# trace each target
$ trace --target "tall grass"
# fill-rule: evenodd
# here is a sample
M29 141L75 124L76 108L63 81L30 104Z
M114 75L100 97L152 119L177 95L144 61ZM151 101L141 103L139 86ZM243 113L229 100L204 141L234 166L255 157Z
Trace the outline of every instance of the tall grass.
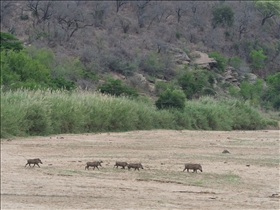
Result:
M133 100L123 97L114 97L88 91L83 91L77 90L72 92L60 91L45 91L41 90L33 91L23 90L1 92L1 138L5 138L13 136L45 135L67 133L103 132L110 131L146 130L153 129L193 129L216 130L249 129L256 129L263 128L266 124L267 120L261 117L258 111L246 104L236 100L219 101L206 97L196 101L187 101L184 111L172 110L157 110L155 106L150 102L145 102L138 100Z

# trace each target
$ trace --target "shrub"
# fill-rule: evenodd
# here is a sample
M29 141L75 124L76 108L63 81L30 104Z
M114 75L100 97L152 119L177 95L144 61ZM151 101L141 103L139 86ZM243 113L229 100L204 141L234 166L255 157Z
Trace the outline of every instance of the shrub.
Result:
M194 73L192 72L187 71L183 76L179 77L178 82L185 94L188 99L192 99L201 95L203 95L203 88L211 88L211 85L212 87L214 81L213 80L214 78L209 74L205 71L198 71Z
M21 20L28 20L29 18L28 14L22 14L20 17Z
M228 64L236 69L240 68L241 64L242 64L242 60L237 56L235 56L233 57L228 59Z
M171 91L172 90L168 89L162 93L156 101L155 104L158 109L167 109L171 108L184 109L185 105L185 99L186 97L183 91L179 90L175 90Z
M214 7L212 11L213 16L212 23L212 27L215 28L218 26L229 26L229 27L233 25L234 19L234 13L231 8L230 6L224 5L219 7Z
M0 50L12 50L19 51L23 49L23 43L19 41L19 39L14 36L10 33L4 32L0 32Z
M250 54L251 59L252 57L252 61L251 65L253 69L260 69L264 68L264 60L268 57L263 54L263 50L252 50Z
M226 60L228 60L217 52L211 52L210 54L209 52L209 57L214 58L215 58L215 59L217 62L217 68L219 72L224 72L226 68Z
M277 110L280 110L280 72L277 73L273 75L269 75L266 79L267 85L268 85L268 89L264 92L262 96L262 100L265 102L267 102L271 103L273 108Z
M122 85L122 81L119 79L113 80L115 79L108 79L108 81L102 85L98 86L97 90L98 89L101 93L104 93L116 96L126 95L127 96L137 97L138 95L137 91L136 90L131 88L127 86Z
M21 87L25 87L33 89L37 88L42 87L42 88L47 87L50 79L50 73L47 68L38 61L31 58L27 55L26 51L20 51L18 52L9 50L7 53L3 51L1 53L1 64L3 64L1 71L1 81L2 85L4 85L9 89L16 89Z

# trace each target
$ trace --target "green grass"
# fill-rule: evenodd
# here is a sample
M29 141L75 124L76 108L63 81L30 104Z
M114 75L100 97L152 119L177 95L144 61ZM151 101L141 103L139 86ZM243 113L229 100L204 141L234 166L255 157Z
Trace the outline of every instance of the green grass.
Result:
M186 106L183 111L173 110L157 110L153 103L149 101L132 100L125 97L115 97L88 91L84 91L76 90L72 92L62 91L42 91L44 90L30 91L22 89L20 90L3 92L1 89L1 138L8 138L14 136L32 136L39 135L43 136L55 134L72 133L81 133L112 132L138 130L165 129L192 129L215 130L247 129L251 130L263 128L268 123L275 122L261 117L258 111L247 104L236 100L221 100L217 101L212 98L206 97L199 100L186 101Z

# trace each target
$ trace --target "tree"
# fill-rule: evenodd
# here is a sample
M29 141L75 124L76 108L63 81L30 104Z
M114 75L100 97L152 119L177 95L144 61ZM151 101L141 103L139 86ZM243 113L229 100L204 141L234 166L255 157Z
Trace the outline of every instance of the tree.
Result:
M251 2L242 2L242 6L235 14L235 19L234 17L235 23L235 28L238 32L238 39L241 40L242 36L247 33L249 33L251 22L252 22L254 17L253 10L253 6Z
M232 7L225 5L225 6L223 5L219 7L214 7L212 11L213 16L212 23L212 27L215 28L218 26L220 26L225 27L223 26L231 27L233 25L234 19L234 13L231 8Z
M14 5L16 4L12 1L8 0L2 0L0 6L0 21L2 25L3 23L4 17L6 17L11 11L12 7L16 6Z
M97 90L98 89L101 93L111 94L109 95L119 96L124 95L126 96L137 97L138 95L137 91L127 86L122 85L122 81L119 79L113 80L115 79L107 79L109 80L102 85L98 86Z
M11 34L6 32L0 32L0 47L1 51L4 50L12 50L19 51L23 49L23 43L19 41L20 40Z
M243 98L245 100L249 100L252 105L256 105L256 107L259 103L263 88L263 81L262 79L258 79L252 84L248 82L244 81L240 84L240 94Z
M119 10L121 6L129 2L125 1L126 0L116 0L116 12L118 13Z
M280 110L280 72L276 73L277 74L267 76L266 80L268 88L264 93L262 96L262 98L263 100L271 103L274 109L275 108L276 110Z
M156 101L155 104L158 109L166 109L173 108L180 109L184 109L185 105L185 99L186 97L183 91L175 89L176 90L172 90L168 89L162 93Z
M193 75L195 74L191 72L186 72L185 74L178 79L178 82L185 94L188 99L192 99L196 94L197 97L200 93L200 92L207 83L207 76L206 78L204 74Z
M227 62L226 58L221 55L217 52L211 52L210 54L209 52L209 57L211 58L215 58L215 59L217 62L217 69L221 72L223 72L226 68L226 60Z
M28 0L26 4L27 10L31 11L33 16L35 17L34 21L33 22L33 27L43 22L43 23L51 18L53 14L52 7L53 2L51 0L47 1L33 0ZM44 29L44 23L43 25L43 31Z
M144 26L145 19L147 16L145 13L146 8L151 0L146 0L144 1L137 1L133 2L137 9L136 13L137 13L138 24L140 28L143 28Z
M280 1L276 0L275 1L267 0L253 0L255 1L255 5L257 9L262 15L263 16L262 19L261 25L264 25L267 19L268 20L270 18L274 17L272 16L276 16L280 17Z
M110 3L108 2L102 2L96 1L98 2L92 2L92 10L91 14L93 18L95 27L101 27L104 22L104 17L107 11L110 6Z
M61 3L57 5L57 9L55 15L56 19L58 23L65 32L66 36L66 42L67 40L68 42L75 32L81 29L85 28L89 26L93 26L93 25L92 21L90 21L86 14L81 8L70 5L69 6L67 2L58 2Z
M252 50L250 54L251 59L252 57L252 61L251 65L255 70L264 68L264 61L267 57L267 56L263 54L263 50Z
M32 88L30 89L47 87L50 79L50 73L46 66L45 66L37 60L35 60L28 56L26 51L22 50L18 52L11 50L7 52L1 51L1 84L8 88L15 89L22 87Z

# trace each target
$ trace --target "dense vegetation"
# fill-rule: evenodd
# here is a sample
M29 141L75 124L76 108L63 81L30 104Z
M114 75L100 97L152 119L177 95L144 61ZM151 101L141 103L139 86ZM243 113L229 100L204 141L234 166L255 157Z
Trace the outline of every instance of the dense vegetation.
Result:
M157 110L151 102L143 100L137 99L132 100L125 97L115 97L87 91L71 91L73 92L58 90L54 91L46 90L41 90L31 91L20 89L16 91L9 91L1 92L1 138L5 138L13 136L42 135L69 133L101 132L110 131L121 131L151 129L193 129L216 130L249 129L260 129L267 125L277 126L277 122L272 120L265 120L258 112L258 111L247 104L234 99L218 101L208 97L193 101L186 101L184 109L169 109Z
M117 0L113 3L102 1L93 2L79 1L72 2L54 1L36 1L20 2L5 1L1 6L1 23L5 26L16 19L27 28L21 28L19 24L9 28L9 32L0 32L1 44L1 87L2 101L1 105L2 137L17 135L44 135L68 132L73 133L165 128L170 129L205 129L220 130L243 129L258 129L270 125L276 126L275 121L265 120L260 111L280 111L280 105L280 41L280 5L278 1L228 2L224 1L210 2L191 1L187 3L180 1L163 2L159 1L121 1ZM217 62L210 70L192 63L180 65L174 61L174 44L192 60L196 58L197 54L192 54L190 48L208 52L209 57L214 58ZM238 85L224 80L223 75L231 65L237 74ZM16 34L28 34L26 41L30 46L25 45L16 38ZM248 73L253 73L259 77L251 81ZM21 11L20 18L15 18L18 11ZM280 116L276 112L274 120ZM151 83L154 88L151 92ZM117 6L116 11L112 5Z

